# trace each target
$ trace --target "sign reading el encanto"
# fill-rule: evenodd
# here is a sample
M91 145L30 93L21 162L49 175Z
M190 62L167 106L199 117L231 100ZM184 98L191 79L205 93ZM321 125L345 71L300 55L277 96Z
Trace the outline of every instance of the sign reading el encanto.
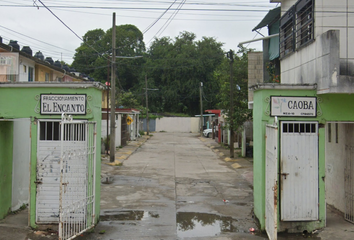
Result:
M271 116L291 116L312 117L316 117L317 112L316 97L293 97L275 96L271 96Z
M46 115L44 114L51 115L60 114L65 113L75 115L85 115L86 113L86 94L72 94L74 95L66 94L41 94L41 106L40 111L41 109L41 114Z

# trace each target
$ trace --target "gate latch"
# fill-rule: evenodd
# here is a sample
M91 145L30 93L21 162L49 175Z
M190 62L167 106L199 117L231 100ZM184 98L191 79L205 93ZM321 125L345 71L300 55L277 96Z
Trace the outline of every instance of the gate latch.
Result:
M286 176L290 174L288 173L280 173L281 176L284 176L284 180L285 179L288 177Z

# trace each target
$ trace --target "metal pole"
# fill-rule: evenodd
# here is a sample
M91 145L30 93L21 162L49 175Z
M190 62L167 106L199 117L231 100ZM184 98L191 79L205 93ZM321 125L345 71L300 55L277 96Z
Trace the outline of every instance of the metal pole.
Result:
M231 49L229 53L230 63L230 112L230 117L229 115L230 121L230 158L234 158L234 138L233 119L233 114L234 110L233 103L233 84L234 86L233 79L233 63L234 61L233 56L233 52Z
M110 123L111 127L110 140L110 162L114 162L115 160L115 74L116 48L116 16L114 11L113 15L112 34L112 59L111 66L112 64L111 71L111 110Z
M201 82L200 85L200 135L202 138L203 134L203 107L202 96L202 92L203 82Z
M148 114L149 116L148 103L148 95L147 80L147 75L145 75L145 81L146 89L145 87L146 92L145 90L146 100L146 120L147 132L148 137L149 135L149 119Z

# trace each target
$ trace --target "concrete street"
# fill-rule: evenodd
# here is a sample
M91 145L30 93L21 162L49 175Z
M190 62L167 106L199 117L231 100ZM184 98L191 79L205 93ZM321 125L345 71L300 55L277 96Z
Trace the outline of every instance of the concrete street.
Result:
M234 159L227 158L229 154L229 149L225 148L210 138L200 137L196 134L186 133L153 133L152 137L143 136L136 141L131 142L126 146L117 150L116 155L116 160L122 163L117 166L110 166L107 158L102 159L102 171L101 208L100 221L95 229L79 236L78 240L93 240L100 239L105 240L194 239L218 239L222 240L241 239L267 239L267 235L259 233L252 215L253 201L253 159L240 158L236 151ZM0 240L57 240L58 236L55 225L51 231L32 230L27 225L28 209L11 214L0 222ZM343 215L331 207L327 207L327 227L308 235L278 233L278 239L296 240L306 238L327 240L340 239L354 239L354 224L345 221ZM251 228L255 229L254 233L249 232Z
M222 151L209 149L207 141L214 140L202 138L200 140L196 134L180 133L154 133L152 137L127 159L123 161L123 165L119 167L115 166L102 165L103 176L109 177L109 184L102 184L101 195L101 221L93 233L86 235L84 239L195 239L260 239L249 232L249 228L257 228L252 218L253 199L252 190L252 163L244 159L233 162L222 161L225 157ZM238 169L234 169L232 165Z

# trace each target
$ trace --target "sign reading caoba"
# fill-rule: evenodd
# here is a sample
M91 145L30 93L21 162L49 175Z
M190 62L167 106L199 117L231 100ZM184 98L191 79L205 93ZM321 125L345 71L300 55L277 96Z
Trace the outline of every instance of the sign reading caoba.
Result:
M317 109L317 104L316 106L317 98L315 97L293 97L275 96L271 96L271 116L287 116L310 117L316 117Z
M65 113L73 115L85 115L86 113L86 94L74 94L72 95L68 94L41 94L41 106L40 110L42 115L53 115Z

